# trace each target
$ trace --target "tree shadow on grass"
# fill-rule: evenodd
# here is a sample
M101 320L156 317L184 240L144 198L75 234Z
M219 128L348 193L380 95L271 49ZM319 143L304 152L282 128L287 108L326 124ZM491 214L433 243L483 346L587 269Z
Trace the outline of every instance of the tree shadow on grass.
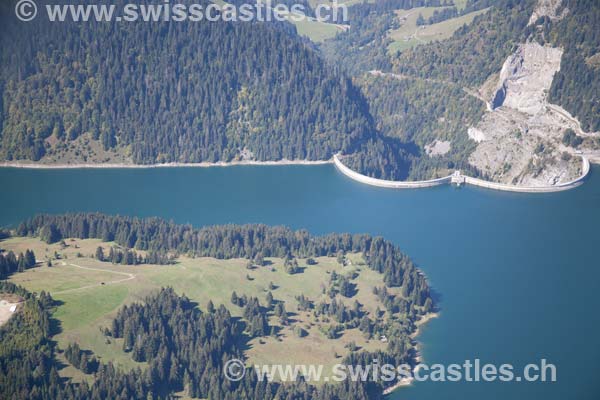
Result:
M59 320L51 316L49 320L49 336L51 337L59 334L63 332L62 326L62 322ZM60 306L64 305L64 301L58 300L53 299L53 302L52 307L55 309Z

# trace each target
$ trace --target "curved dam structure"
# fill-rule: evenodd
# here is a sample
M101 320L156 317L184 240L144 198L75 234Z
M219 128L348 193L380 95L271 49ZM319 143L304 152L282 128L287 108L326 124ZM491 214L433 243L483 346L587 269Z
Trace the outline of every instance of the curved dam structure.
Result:
M335 165L340 172L354 180L369 185L388 188L403 189L411 189L431 187L451 183L452 176L445 177L431 180L421 181L394 181L379 179L367 176L354 171L342 163L338 155L334 155L333 159Z
M430 187L454 183L458 185L464 184L468 184L489 189L504 191L530 193L548 193L568 190L580 186L588 175L590 171L590 162L585 156L581 156L582 160L582 174L577 178L571 181L557 185L543 186L519 186L492 182L463 175L458 171L449 176L430 180L420 181L393 181L374 178L361 174L344 165L340 159L339 155L334 155L333 159L335 167L343 174L356 181L369 185L387 188L400 189L414 189Z

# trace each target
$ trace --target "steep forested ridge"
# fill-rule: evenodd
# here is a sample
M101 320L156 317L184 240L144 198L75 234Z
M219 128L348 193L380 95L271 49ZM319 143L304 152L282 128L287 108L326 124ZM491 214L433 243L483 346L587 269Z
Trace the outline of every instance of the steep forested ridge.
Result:
M409 172L408 179L417 180L440 176L447 176L449 169L460 169L472 175L478 175L477 171L466 161L475 144L468 139L467 128L478 121L486 108L481 100L469 94L459 85L441 81L433 81L417 78L394 75L374 76L366 74L359 83L370 105L370 110L375 119L377 128L382 135L395 139L405 145L398 145L405 149L404 158L408 166L403 169ZM446 154L431 156L423 149L438 140L447 142L450 147Z
M299 159L328 159L337 151L351 151L373 135L372 124L360 93L338 69L325 65L312 48L279 24L214 22L50 23L40 18L26 25L17 20L9 3L1 6L0 48L2 105L0 155L7 160L27 159L38 160L47 153L67 147L69 143L84 135L101 142L105 149L117 149L138 163L228 161L239 157L244 148L257 160Z
M544 37L552 44L565 48L560 69L555 75L549 97L550 101L562 106L579 119L584 130L600 132L600 2L593 0L564 0L559 13L566 9L568 13L565 18L557 22L544 21Z

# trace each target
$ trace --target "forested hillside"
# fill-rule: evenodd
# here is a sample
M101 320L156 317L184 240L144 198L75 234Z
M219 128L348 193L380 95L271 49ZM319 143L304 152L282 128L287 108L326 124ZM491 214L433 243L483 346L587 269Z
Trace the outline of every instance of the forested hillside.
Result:
M106 151L114 150L137 163L228 161L245 157L258 160L299 159L329 159L336 151L350 152L374 134L366 106L359 92L337 68L325 65L312 48L287 28L271 23L196 22L192 23L50 23L41 19L26 25L17 20L9 4L3 4L0 26L0 59L3 66L0 76L2 99L0 156L7 160L39 160L46 155L70 151L71 144L82 141L100 142ZM77 159L94 160L94 154L83 147Z
M600 2L593 0L564 0L560 12L567 8L568 12L566 18L554 23L546 20L544 24L544 34L541 39L546 38L550 43L565 49L560 70L556 75L550 93L550 101L563 106L568 111L579 119L584 130L596 132L600 131Z
M468 161L476 145L466 132L480 121L487 94L482 88L491 88L504 62L520 44L531 40L565 49L562 62L549 91L549 101L564 107L580 120L584 130L600 130L598 19L600 5L591 0L565 0L558 12L563 18L544 18L536 24L528 23L538 0L470 0L458 3L436 0L388 0L349 5L350 28L318 46L296 35L294 27L289 23L205 22L183 23L50 23L39 20L25 25L14 18L12 7L0 5L0 61L0 158L7 161L26 160L48 163L135 163L140 164L292 159L324 161L340 151L350 167L370 176L389 179L419 179L435 177L459 167L475 176L483 173ZM427 42L417 39L419 28L458 18L475 10L481 11L469 24L457 26L449 39ZM425 13L407 37L394 39L401 50L390 50L391 32L402 27L413 13ZM373 77L367 72L375 69L399 78Z
M404 159L407 164L404 170L408 171L408 179L413 180L426 179L439 176L447 176L452 169L460 169L476 176L478 172L465 161L475 145L468 139L467 128L478 121L485 109L483 102L451 82L437 81L391 74L385 75L366 74L360 81L360 85L370 105L370 110L374 117L378 131L383 135L397 140L405 150ZM443 151L427 151L430 145L437 142L443 142L448 147Z

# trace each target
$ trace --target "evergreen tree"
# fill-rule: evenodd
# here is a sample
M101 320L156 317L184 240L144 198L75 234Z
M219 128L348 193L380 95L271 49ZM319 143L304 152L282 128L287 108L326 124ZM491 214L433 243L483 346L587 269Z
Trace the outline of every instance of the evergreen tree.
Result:
M24 257L23 253L20 253L18 260L18 266L17 268L18 272L24 272L27 268L25 256Z
M240 301L238 297L236 292L234 291L233 291L231 296L231 300L232 304L237 305L241 304L240 303Z
M105 261L105 258L103 248L100 246L98 246L95 253L95 258L100 261Z

